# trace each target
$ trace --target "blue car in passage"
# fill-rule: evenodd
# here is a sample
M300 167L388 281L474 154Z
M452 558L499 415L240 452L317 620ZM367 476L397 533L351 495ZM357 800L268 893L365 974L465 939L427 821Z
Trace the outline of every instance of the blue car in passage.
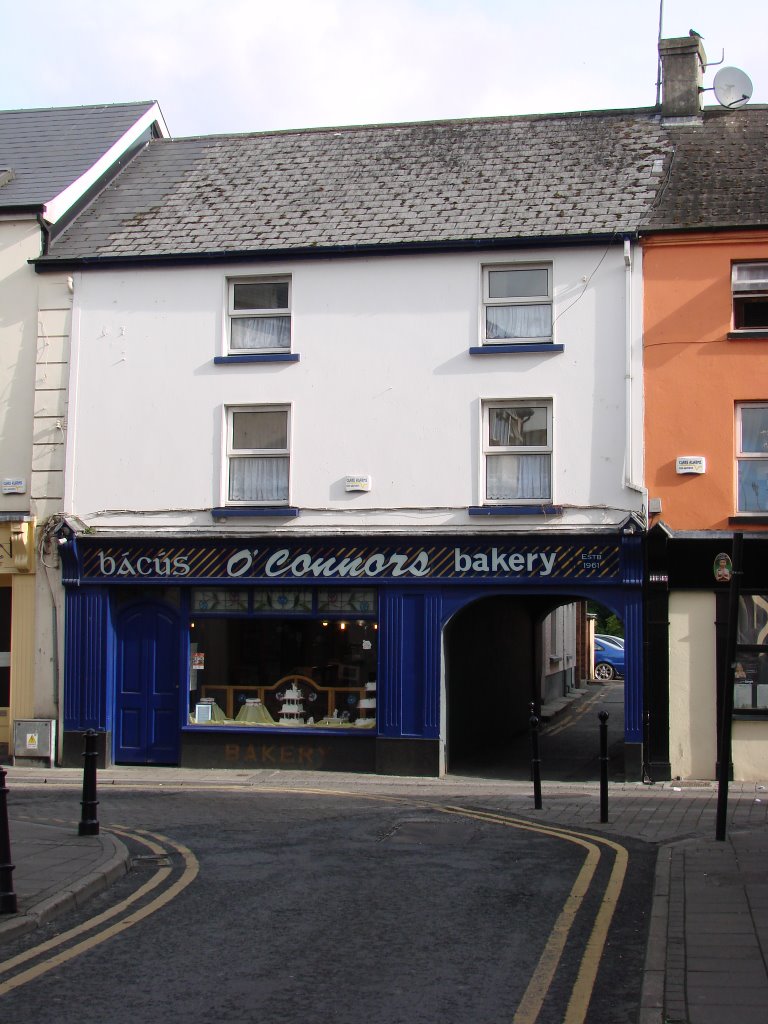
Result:
M624 648L624 637L615 635L601 634L595 633L595 639L605 643Z
M625 654L623 647L595 637L594 644L594 678L603 681L611 680L615 678L624 676Z

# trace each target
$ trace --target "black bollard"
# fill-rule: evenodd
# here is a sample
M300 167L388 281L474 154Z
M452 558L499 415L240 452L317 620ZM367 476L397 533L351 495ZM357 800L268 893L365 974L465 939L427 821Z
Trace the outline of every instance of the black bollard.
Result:
M13 889L12 873L14 869L11 859L10 835L7 806L7 798L8 790L5 784L6 771L0 766L0 913L16 913L18 909L16 895Z
M602 710L598 713L600 734L600 822L604 823L608 821L608 765L609 761L608 752L607 724L609 715L606 711Z
M534 790L534 809L542 809L541 782L539 747L539 718L535 714L531 714L529 721L531 741L531 767Z
M98 755L97 748L97 733L91 729L85 733L85 750L83 754L84 762L83 784L81 805L82 809L82 815L78 830L78 835L99 835L99 823L97 817L97 767L96 763Z

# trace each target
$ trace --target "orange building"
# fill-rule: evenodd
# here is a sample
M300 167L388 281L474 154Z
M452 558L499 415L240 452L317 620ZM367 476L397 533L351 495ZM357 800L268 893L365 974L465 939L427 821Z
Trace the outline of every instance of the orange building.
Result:
M646 689L651 741L648 759L661 777L714 779L719 771L724 700L732 685L733 715L730 727L731 761L734 780L762 781L768 773L768 229L721 230L654 233L644 239L645 466L649 500L648 575L646 602ZM738 622L728 619L734 533L743 534ZM729 114L737 135L750 119L767 119L764 110ZM737 646L733 679L729 673L728 636L733 629ZM734 211L748 207L733 178L731 204Z
M716 97L722 106L702 109L702 75L707 62L699 36L660 41L663 93L659 122L674 150L664 161L658 192L641 238L643 258L644 476L648 498L644 635L644 770L647 778L716 778L721 760L730 760L734 779L762 781L768 773L768 106L749 105L744 74L728 69ZM738 581L738 612L731 610Z
M710 530L765 530L768 525L768 230L689 233L651 236L644 240L644 297L645 438L646 483L650 497L661 503L660 519L673 531Z

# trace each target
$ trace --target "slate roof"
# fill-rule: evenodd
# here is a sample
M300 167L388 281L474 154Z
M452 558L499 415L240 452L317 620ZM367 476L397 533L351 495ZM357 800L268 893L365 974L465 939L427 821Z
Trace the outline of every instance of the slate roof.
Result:
M606 236L638 229L657 190L672 147L657 118L646 111L599 112L340 128L153 141L57 239L43 263L88 259L146 259L390 247L419 247L484 244L498 240Z
M706 109L701 123L667 127L667 135L675 149L668 175L649 214L647 228L654 230L673 230L768 226L768 105L754 105L731 111L723 108Z
M150 102L26 110L0 111L0 183L6 178L1 169L10 169L12 175L8 181L0 186L0 212L9 212L23 208L41 207L82 175L154 104Z
M745 107L734 111L707 109L700 123L663 122L656 108L277 132L153 141L53 243L42 263L222 258L393 248L432 248L576 241L653 230L768 225L768 106Z

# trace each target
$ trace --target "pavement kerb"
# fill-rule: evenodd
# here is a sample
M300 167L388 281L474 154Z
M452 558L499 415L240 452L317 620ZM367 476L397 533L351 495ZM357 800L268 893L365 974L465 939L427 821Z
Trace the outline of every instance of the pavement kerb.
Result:
M664 1011L667 939L669 912L669 895L672 849L675 843L669 843L659 848L655 871L654 888L646 950L638 1024L664 1024Z
M531 781L511 780L502 778L449 775L440 777L420 776L395 776L361 773L320 771L294 771L269 768L253 769L224 768L214 769L180 768L152 768L111 766L99 770L97 774L99 788L107 791L111 786L132 787L203 789L224 784L228 787L273 786L277 789L316 786L381 789L402 787L406 789L452 791L507 789L511 793L517 794L531 790ZM82 768L25 766L7 768L6 785L46 785L70 787L81 786L83 777ZM609 786L612 793L715 791L718 785L714 780L661 780L650 783L638 781L610 781ZM599 781L568 781L544 779L542 784L551 792L594 791L599 790ZM765 789L768 785L751 782L730 782L729 791L734 794Z
M109 833L100 833L101 844L105 851L105 858L97 868L66 886L60 891L6 920L0 919L0 942L9 940L40 927L60 914L83 905L96 894L106 889L115 881L128 872L130 861L129 851L123 842Z

